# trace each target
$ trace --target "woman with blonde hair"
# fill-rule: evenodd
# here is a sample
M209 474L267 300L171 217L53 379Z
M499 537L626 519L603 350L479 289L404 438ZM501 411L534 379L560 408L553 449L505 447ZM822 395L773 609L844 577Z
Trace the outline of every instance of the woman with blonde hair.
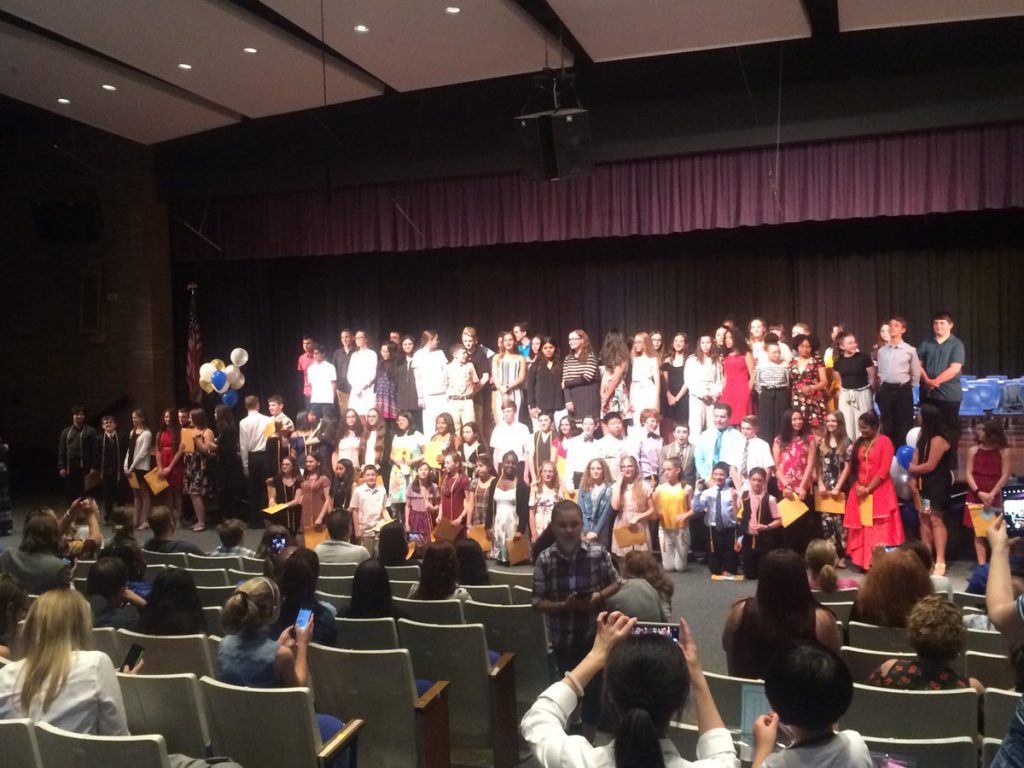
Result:
M566 497L563 484L558 474L556 464L552 461L544 461L540 467L537 480L532 484L529 503L529 513L531 541L535 541L547 528L551 521L552 511L555 504Z
M631 412L636 416L646 409L651 409L660 414L660 364L649 333L639 332L633 336L629 374L629 400Z
M138 530L149 529L148 519L152 506L152 496L144 476L153 467L153 437L144 413L140 408L131 412L132 428L129 434L129 447L124 459L124 472L126 476L134 474L133 497L136 514L136 525Z
M817 446L817 488L820 498L845 502L845 491L851 468L850 459L852 444L849 438L844 416L840 410L826 414L824 422L825 430ZM821 512L822 537L832 542L839 557L839 567L846 567L845 530L843 524L845 510L841 513Z
M492 379L495 389L492 401L492 410L495 424L501 423L502 402L506 399L514 400L517 415L523 403L523 395L527 372L527 362L523 355L518 351L514 335L511 331L502 331L501 336L501 345L492 359Z
M814 539L809 544L806 550L805 555L809 573L809 582L811 589L827 593L832 593L839 589L856 589L859 583L851 579L843 579L838 577L836 572L838 560L835 546L831 541L824 539Z
M577 427L581 427L583 419L587 416L598 417L601 407L598 362L593 352L589 336L581 328L570 331L568 338L569 352L563 360L562 375L562 384L566 409L573 419Z
M616 515L613 525L612 553L619 558L624 557L629 551L650 551L648 524L655 515L647 488L641 477L637 460L632 456L623 456L620 461L620 478L614 485L612 494L611 505ZM622 546L615 535L616 529L628 528L631 534L641 533L645 536L644 542Z
M596 541L607 549L611 546L611 524L614 517L611 509L612 487L612 478L610 470L604 458L594 458L589 461L582 475L576 501L582 512L584 540Z

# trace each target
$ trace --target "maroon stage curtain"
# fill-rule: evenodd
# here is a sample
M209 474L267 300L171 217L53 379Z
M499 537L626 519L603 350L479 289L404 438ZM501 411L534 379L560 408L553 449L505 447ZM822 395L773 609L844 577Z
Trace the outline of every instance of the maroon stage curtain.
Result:
M1024 207L1024 124L1015 123L782 147L778 154L771 148L692 156L651 159L597 167L591 177L552 183L524 181L513 174L314 191L175 205L174 256L177 262L406 251L639 235L656 235L760 225ZM188 230L184 223L201 230L221 251Z

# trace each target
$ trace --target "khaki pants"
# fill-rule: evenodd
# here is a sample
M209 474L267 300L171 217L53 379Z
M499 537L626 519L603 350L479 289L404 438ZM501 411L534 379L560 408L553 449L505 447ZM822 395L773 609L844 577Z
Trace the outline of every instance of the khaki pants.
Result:
M364 533L361 538L360 542L362 546L366 548L372 558L376 556L376 550L378 538L378 534L370 532L372 533Z
M454 399L448 399L448 411L454 419L456 434L461 436L461 429L464 424L474 421L475 417L475 413L473 400L471 398L462 400ZM478 427L478 437L480 436Z

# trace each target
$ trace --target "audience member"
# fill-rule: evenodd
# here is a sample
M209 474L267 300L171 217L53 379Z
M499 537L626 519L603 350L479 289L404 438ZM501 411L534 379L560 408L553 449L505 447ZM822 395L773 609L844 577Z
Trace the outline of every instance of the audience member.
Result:
M30 603L28 594L14 576L5 573L0 575L0 657L10 659L17 635L18 623L24 618L29 609Z
M321 563L340 564L358 564L370 558L370 554L365 547L350 543L351 533L351 516L347 509L336 509L327 515L325 522L329 538L316 546L314 550Z
M244 523L238 519L228 519L217 525L217 533L221 544L211 552L209 556L234 556L255 557L255 551L242 545L246 528Z
M904 628L911 609L918 600L934 592L928 571L917 555L907 550L888 552L877 550L875 556L873 566L859 587L853 613L855 620L880 626Z
M58 522L62 551L74 558L95 558L95 552L102 546L103 540L99 519L99 507L94 499L86 497L75 500Z
M664 571L651 552L632 551L626 555L623 562L622 577L619 590L606 600L606 606L609 611L622 613L641 622L652 622L663 623L668 621L671 611L671 598L674 592L674 586L667 578Z
M150 524L153 536L143 546L143 550L161 553L183 553L203 556L205 553L202 548L193 542L173 538L177 527L170 509L164 506L156 506L150 516Z
M935 594L944 595L948 600L952 600L953 590L952 583L949 577L932 572L933 563L930 549L921 540L907 540L899 548L913 552L921 561L923 566L930 572L930 578Z
M386 525L381 529L378 544L377 559L385 566L393 566L413 564L418 561L409 560L409 546L405 532L401 524L397 521Z
M460 585L469 585L473 586L490 584L490 578L484 553L479 543L475 539L460 539L455 546L455 553L457 565L457 580Z
M256 550L255 557L265 561L269 561L276 557L285 547L295 546L296 539L285 526L277 525L270 525L265 528Z
M379 560L371 559L363 562L357 567L353 581L350 605L345 618L363 619L378 618L408 618L404 611L395 607L389 577L386 568Z
M140 631L145 634L167 636L206 634L206 623L202 604L191 574L186 569L168 568L156 575L140 624Z
M337 630L334 620L337 614L333 606L316 600L317 581L319 574L319 559L313 550L300 548L293 551L281 565L277 581L281 597L281 605L279 614L271 624L269 631L271 635L277 635L295 623L301 609L311 609L313 618L312 640L321 645L333 647L337 644Z
M409 591L409 598L419 600L440 600L457 599L464 602L470 598L469 593L457 583L457 564L455 548L450 542L436 541L425 547L419 582Z
M809 574L810 589L830 594L841 589L855 589L859 586L856 580L837 577L838 559L835 546L831 541L824 539L816 539L811 541L806 550L805 557Z
M0 572L14 576L30 594L41 594L46 591L69 586L71 577L70 561L61 558L60 539L57 519L51 509L36 509L28 514L21 543L17 549L7 549L0 553Z
M93 626L97 628L110 627L117 629L137 630L140 619L138 609L127 601L128 569L123 561L116 557L102 557L93 564L87 575L86 592L91 611Z

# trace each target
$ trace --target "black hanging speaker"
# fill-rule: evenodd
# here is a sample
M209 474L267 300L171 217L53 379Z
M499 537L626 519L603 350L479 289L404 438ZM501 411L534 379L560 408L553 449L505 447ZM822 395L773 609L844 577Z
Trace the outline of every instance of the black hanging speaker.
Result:
M592 172L593 164L588 111L581 109L563 109L518 116L514 121L520 140L522 177L529 180L555 180L587 175Z

